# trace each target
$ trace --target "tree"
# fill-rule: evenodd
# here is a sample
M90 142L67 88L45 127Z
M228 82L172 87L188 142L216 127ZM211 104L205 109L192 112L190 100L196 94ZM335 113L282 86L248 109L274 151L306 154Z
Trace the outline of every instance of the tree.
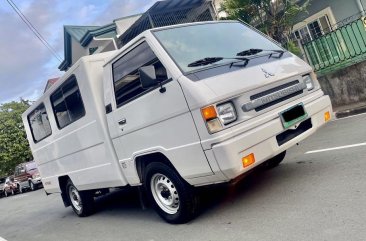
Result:
M21 100L18 102L12 101L14 102L5 103L0 105L0 176L9 175L13 173L14 167L18 164L32 159L32 155L30 150L21 116L24 111L30 106L29 101Z
M297 3L299 1L293 0L224 0L219 11L225 11L228 15L228 19L239 19L253 25L274 39L281 43L287 42L293 26L295 16L303 12L305 12L309 4L309 0L306 1L301 4Z

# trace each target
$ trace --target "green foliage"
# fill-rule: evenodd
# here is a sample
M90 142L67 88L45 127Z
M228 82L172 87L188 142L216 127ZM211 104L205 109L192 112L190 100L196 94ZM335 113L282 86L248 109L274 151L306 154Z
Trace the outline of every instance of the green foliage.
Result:
M290 41L286 43L284 47L289 51L301 58L302 56L301 49L294 43L296 42Z
M32 159L32 155L29 146L21 117L22 113L30 106L29 101L21 100L18 102L12 101L14 102L6 103L0 105L0 176L9 175L13 174L14 167L18 164Z
M251 24L274 39L281 43L286 42L291 32L291 29L294 23L294 17L302 12L305 12L309 4L309 0L305 1L303 4L299 5L296 0L224 0L219 11L225 11L228 15L227 19L238 19Z

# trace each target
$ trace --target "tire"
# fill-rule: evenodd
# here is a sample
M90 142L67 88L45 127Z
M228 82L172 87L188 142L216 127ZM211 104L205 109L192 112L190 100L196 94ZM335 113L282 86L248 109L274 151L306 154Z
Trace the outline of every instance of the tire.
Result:
M89 191L78 191L76 187L74 185L71 180L68 180L68 181L66 185L66 195L75 213L80 217L85 217L90 215L95 212L94 211L94 198L91 192Z
M147 194L149 200L153 207L162 219L163 218L167 223L178 224L185 223L194 218L197 213L198 205L198 198L193 188L187 183L170 167L162 163L154 162L148 165L144 173L144 188Z
M37 190L36 189L36 188L33 182L31 181L29 181L30 190L33 191Z
M267 161L266 162L264 166L267 169L271 169L278 166L284 159L286 155L286 151L285 151L281 153L272 158Z

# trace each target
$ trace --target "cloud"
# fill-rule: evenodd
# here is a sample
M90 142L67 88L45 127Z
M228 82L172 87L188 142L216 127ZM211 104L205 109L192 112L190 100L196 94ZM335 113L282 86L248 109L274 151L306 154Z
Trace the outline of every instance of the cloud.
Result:
M12 12L8 12L0 10L0 23L7 23L1 25L1 33L3 33L0 39L1 52L0 65L0 102L12 99L19 99L21 96L31 92L33 85L36 89L40 85L39 76L42 72L42 63L49 61L49 55L44 47L39 40L32 35L29 34L29 30L19 17ZM37 19L39 24L45 21L46 17L42 14ZM46 32L45 29L41 28L41 32Z
M58 71L59 62L27 27L5 1L0 1L0 30L1 34L0 39L0 103L2 103L23 98L34 100L41 95L45 86L47 79L60 76L64 73ZM77 1L71 0L58 1L40 0L25 1L13 0L18 7L63 59L63 25L102 25L111 23L114 19L134 14L143 12L152 5L157 0L111 0L107 1L89 0L81 0Z

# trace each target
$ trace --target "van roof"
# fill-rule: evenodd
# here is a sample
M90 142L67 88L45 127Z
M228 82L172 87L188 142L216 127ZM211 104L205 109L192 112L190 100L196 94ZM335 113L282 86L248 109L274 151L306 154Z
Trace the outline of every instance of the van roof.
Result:
M78 65L82 62L89 62L102 59L106 60L106 64L107 64L114 60L120 53L124 51L136 42L137 40L142 38L148 34L152 32L175 28L183 27L188 26L208 24L225 23L237 23L240 21L234 20L223 20L219 21L207 21L187 23L172 25L161 27L154 28L146 30L137 36L120 49L106 52L82 57L74 64L69 68L67 72L53 85L43 93L43 95L28 108L22 115L26 116L37 106L42 102L42 97L51 93L55 90L68 78L69 78Z

